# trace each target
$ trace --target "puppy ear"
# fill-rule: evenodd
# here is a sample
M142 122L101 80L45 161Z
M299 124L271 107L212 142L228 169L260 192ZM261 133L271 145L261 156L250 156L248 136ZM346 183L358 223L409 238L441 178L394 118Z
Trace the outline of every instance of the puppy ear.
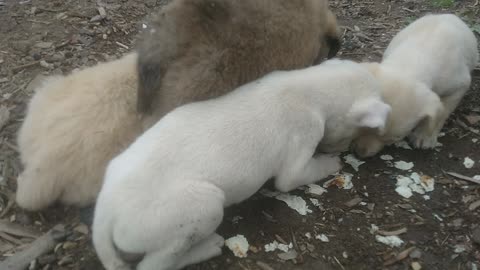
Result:
M329 59L335 57L340 49L341 45L340 36L336 17L331 10L327 10L327 20L326 37L325 35L327 45L329 46L329 51L327 57Z
M358 127L364 128L377 129L380 136L384 133L387 120L389 115L391 111L391 106L376 98L368 98L370 99L365 99L355 102L350 112L353 117L355 122Z

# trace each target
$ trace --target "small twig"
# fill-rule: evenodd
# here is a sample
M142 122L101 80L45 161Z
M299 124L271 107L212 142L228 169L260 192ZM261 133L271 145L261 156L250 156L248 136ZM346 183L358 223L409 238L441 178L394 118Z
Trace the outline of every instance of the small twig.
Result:
M302 264L304 261L303 255L301 253L301 249L299 247L295 237L293 229L290 226L290 231L293 245L294 249L298 251L298 254L296 259L298 263Z
M18 245L22 245L25 244L21 241L5 233L1 232L0 233L0 237L14 244Z
M396 236L407 232L407 228L404 227L404 228L399 229L394 231L390 231L378 230L378 233L384 236Z
M440 245L441 246L443 246L445 243L449 238L451 234L448 234L446 238L444 239Z
M16 73L24 69L35 66L39 64L39 61L35 61L30 63L25 64L15 67L13 67L11 71L14 73Z
M128 50L130 48L128 46L124 44L117 41L116 40L116 44L121 47Z
M9 148L17 152L17 153L19 152L19 148L13 144L6 140L4 140L3 143L4 144Z
M260 261L257 261L256 263L258 267L262 269L263 270L275 270L272 267L265 263Z
M57 13L65 11L60 9L59 10L55 10L46 8L38 7L38 10L48 12Z
M344 270L345 270L344 266L342 265L338 259L334 256L333 257L334 259L340 267Z
M64 239L67 235L62 225L57 225L51 230L31 243L31 245L23 251L19 252L0 263L0 269L5 270L22 270L27 268L31 262L40 256L47 253L55 248L56 244Z
M21 226L14 224L4 220L0 220L0 231L12 235L23 237L33 238L37 238L38 234L31 231L27 230Z
M402 9L411 13L415 13L415 11L407 8L405 7L402 8Z
M35 23L46 24L44 25L49 25L52 23L50 22L40 21L32 19L27 19L27 21Z
M449 175L460 179L463 180L478 184L480 184L480 180L477 180L473 178L466 176L453 172L444 172Z
M61 48L67 45L71 42L71 39L69 39L57 45L55 45L54 49L56 50Z
M408 248L398 254L393 258L385 262L384 261L384 266L387 266L392 265L399 261L404 260L415 248L416 247L411 247L409 248Z

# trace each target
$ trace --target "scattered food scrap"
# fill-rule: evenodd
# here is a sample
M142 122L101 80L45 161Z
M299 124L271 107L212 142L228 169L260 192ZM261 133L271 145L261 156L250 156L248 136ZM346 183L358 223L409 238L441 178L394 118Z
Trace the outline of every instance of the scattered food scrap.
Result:
M275 197L276 199L284 202L291 208L296 211L301 215L305 215L308 213L312 213L312 210L309 209L305 200L302 198L298 196L286 194L280 194Z
M242 235L238 235L228 239L225 241L225 245L231 250L236 257L243 258L247 257L247 253L249 249L249 245L247 239Z
M463 165L464 163L465 168L469 169L473 167L475 163L471 158L467 157L465 157L464 161Z
M328 191L324 188L318 185L314 184L309 184L307 189L306 192L306 193L310 194L319 195L319 196Z
M414 166L413 162L398 161L394 163L395 168L402 170L406 170L405 171L411 170Z
M316 234L315 239L319 240L323 242L329 242L329 238L324 234L319 234L321 235L317 235Z
M345 163L349 164L355 171L359 171L359 166L360 166L366 162L362 161L361 161L356 158L351 154L348 155L344 157Z
M323 187L326 188L327 188L334 185L338 187L339 188L345 189L347 190L353 188L353 184L352 181L353 175L348 173L343 173L345 174L338 175L334 178L324 183Z
M280 243L279 243L275 240L271 243L267 244L264 246L265 252L272 252L276 250L281 250L279 251L287 252L291 249L293 248L293 244L291 243L288 245Z
M318 199L312 198L310 198L311 203L315 206L318 207L322 206L321 205Z
M385 161L390 161L394 159L391 155L381 155L380 158L381 159Z
M430 192L434 190L434 180L432 177L425 175L420 176L419 174L414 172L408 177L401 175L397 177L396 189L395 189L398 194L405 198L410 198L413 194L413 192L424 195L426 192ZM430 199L430 197L427 198Z
M401 141L394 143L394 145L395 147L409 150L413 150L412 149L409 144L405 141Z
M376 235L375 237L376 241L382 243L391 247L399 247L405 242L402 240L397 236L386 236Z

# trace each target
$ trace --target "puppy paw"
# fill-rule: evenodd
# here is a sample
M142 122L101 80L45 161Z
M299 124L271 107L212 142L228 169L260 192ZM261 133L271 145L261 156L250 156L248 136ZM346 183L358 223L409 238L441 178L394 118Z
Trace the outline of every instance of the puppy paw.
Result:
M413 133L409 135L409 140L411 143L413 147L420 149L432 149L436 147L438 143L437 138L438 137L434 135L430 136L424 133L418 132L413 132Z

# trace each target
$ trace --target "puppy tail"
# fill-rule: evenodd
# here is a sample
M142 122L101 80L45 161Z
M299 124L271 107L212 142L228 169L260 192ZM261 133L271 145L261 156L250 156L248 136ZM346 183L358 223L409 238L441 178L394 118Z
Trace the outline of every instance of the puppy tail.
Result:
M56 180L52 177L43 177L27 168L17 177L17 182L16 203L22 208L31 211L37 211L46 208L55 202L61 196L61 191L56 183Z
M104 266L108 270L131 270L129 264L122 260L115 246L113 236L113 222L106 218L110 215L101 213L102 214L96 213L95 214L94 222L92 228L92 238L95 249L99 258Z

